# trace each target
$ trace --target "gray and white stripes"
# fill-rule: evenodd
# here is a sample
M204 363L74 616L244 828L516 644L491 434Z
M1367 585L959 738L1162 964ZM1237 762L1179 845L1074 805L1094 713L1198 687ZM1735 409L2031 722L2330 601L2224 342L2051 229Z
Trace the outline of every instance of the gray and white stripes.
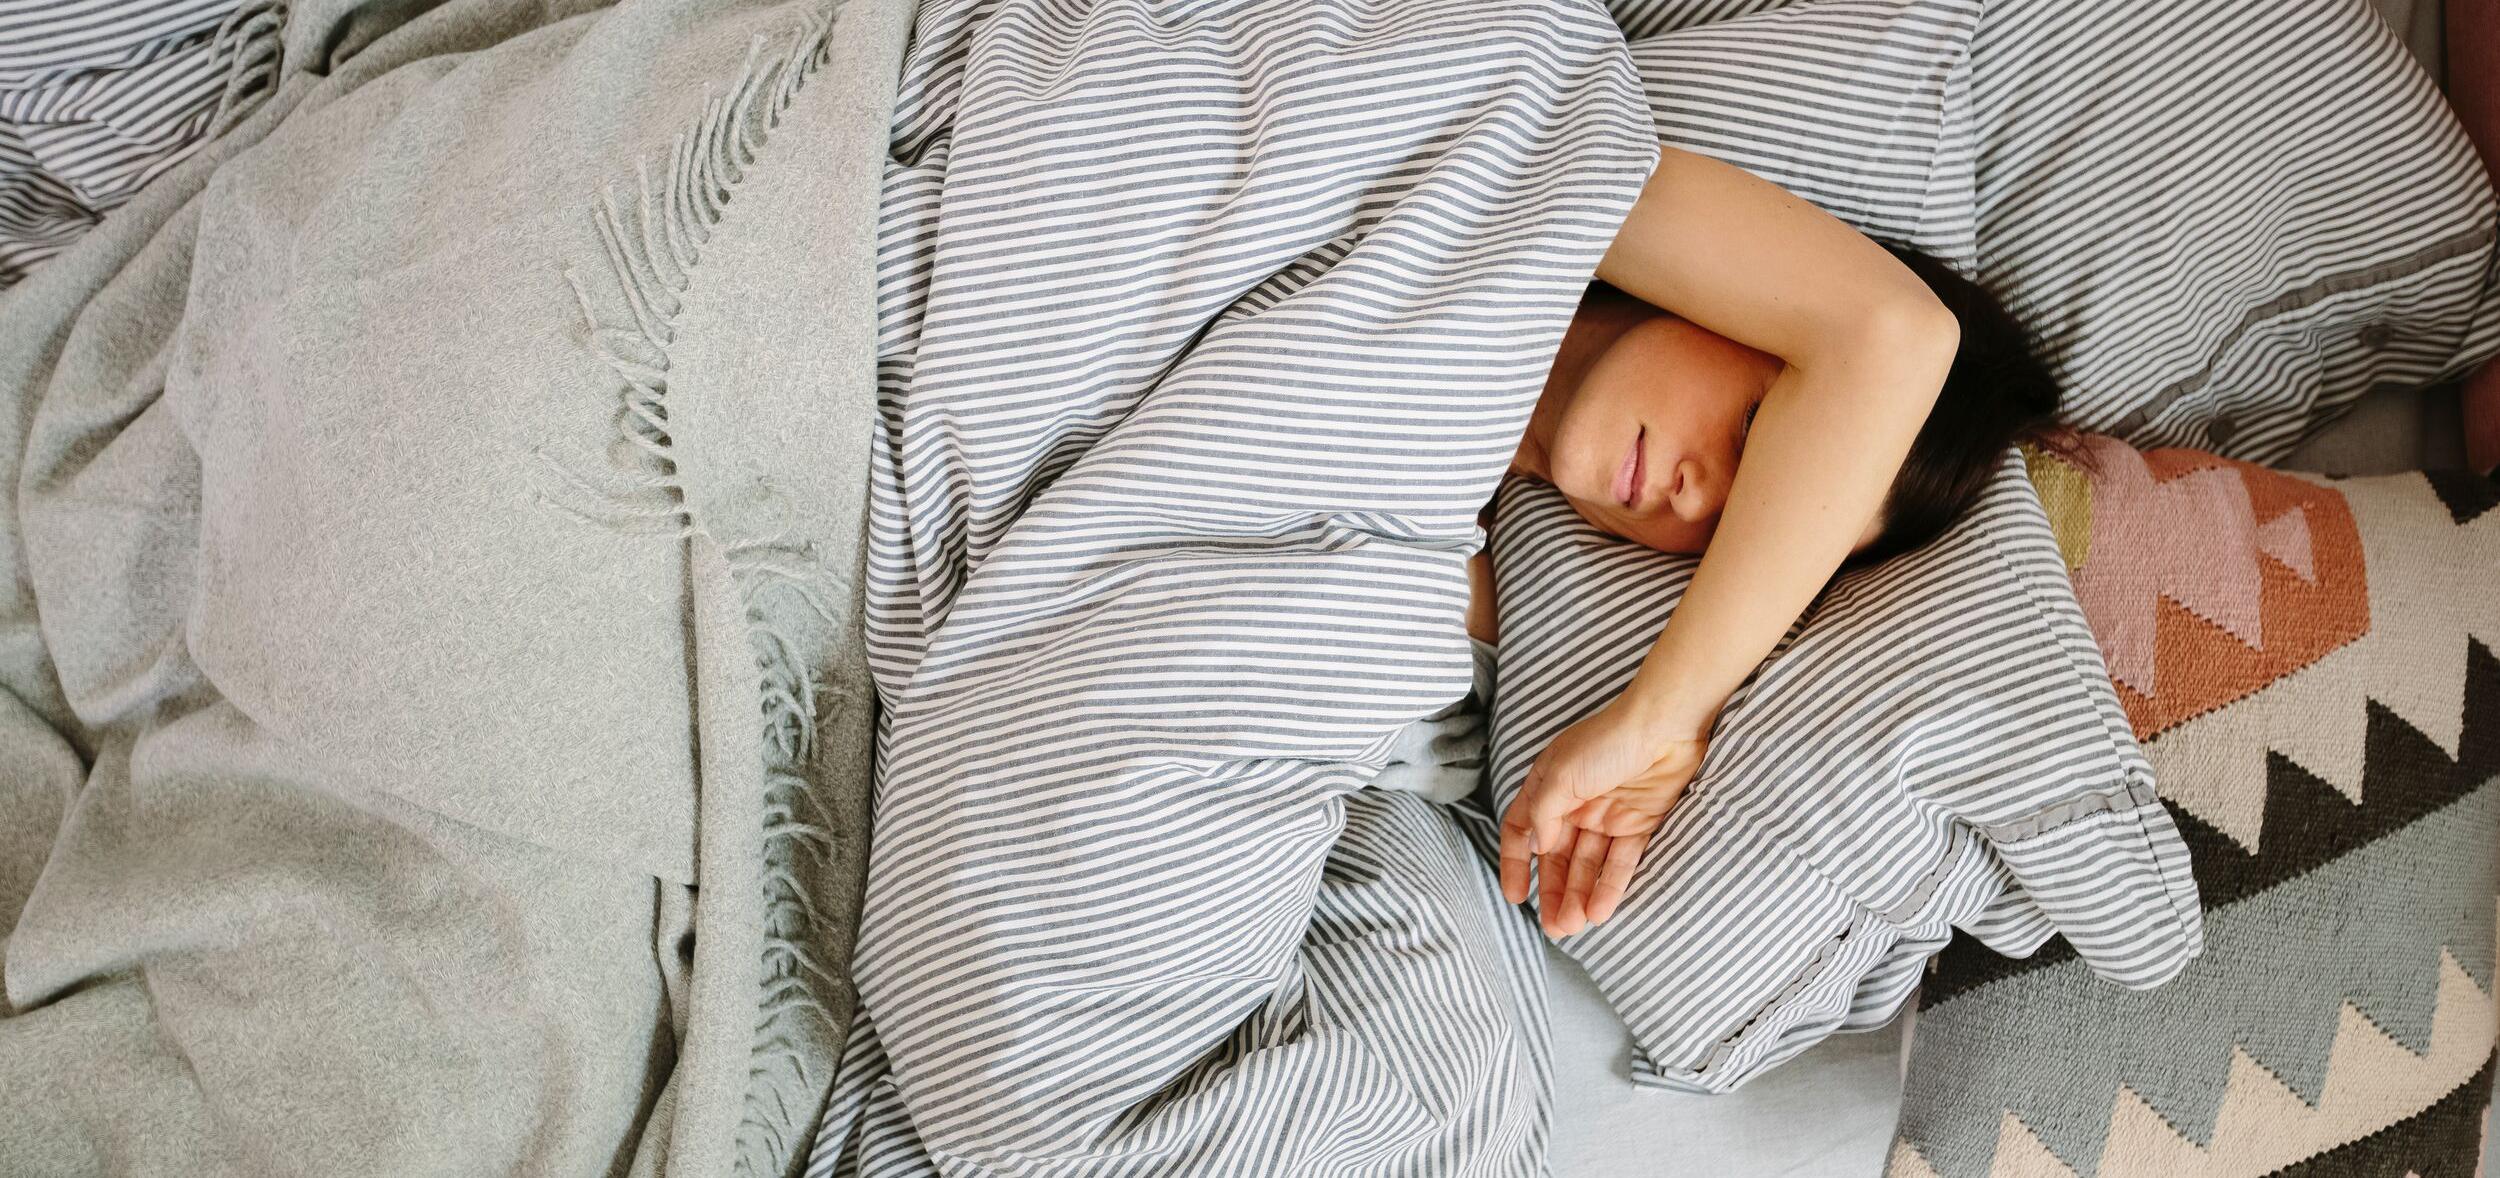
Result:
M233 0L0 0L0 287L7 287L188 154L214 121L252 36L276 29L276 4Z
M1983 13L1929 0L1855 5L1841 0L1614 0L1609 6L1633 42L1666 138L1780 181L1873 235L1911 243L1964 266L2006 297L2043 338L2067 393L2066 420L2147 447L2182 445L2271 462L2371 390L2429 385L2500 350L2500 248L2488 181L2437 90L2370 6L2353 0L2271 0L2265 3L2147 3L2142 0L1988 0ZM1950 104L1929 189L1943 215L1957 191L1976 241L1905 237L1898 211L1877 206L1883 177L1860 161L1900 158L1906 131L1936 105L1899 73L1903 50L1931 53L1957 22L1968 40L1966 85ZM1881 95L1898 100L1903 117L1870 129L1849 108ZM1717 121L1725 106L1777 112L1737 135ZM1707 76L1681 80L1657 67L1706 57ZM1800 55L1787 45L1809 29L1833 51ZM1849 48L1846 25L1893 27ZM1846 185L1814 172L1847 171ZM1699 90L1709 103L1672 100Z
M1910 246L1966 269L1976 263L1969 44L1984 11L1978 0L1821 0L1719 21L1635 34L1628 47L1663 142L1735 165L1799 195L1872 237ZM1659 12L1631 13L1627 29L1653 23Z
M896 112L881 232L881 438L872 500L869 625L883 710L876 829L856 972L863 1007L811 1174L1538 1173L1549 1097L1535 934L1492 889L1482 815L1364 788L1401 728L1467 690L1463 558L1584 282L1651 164L1660 116L1698 137L1711 114L1640 78L1608 15L1589 4L939 0L923 5ZM1950 544L1844 583L1732 709L1703 782L1674 818L1623 916L1570 944L1636 1032L1654 1082L1722 1090L1830 1033L1886 1020L1956 925L2020 952L2061 931L2114 979L2141 986L2173 973L2198 944L2191 889L2018 461ZM1570 514L1537 519L1532 495L1504 498L1505 684L1497 783L1616 684L1673 603L1654 552L1600 553ZM1872 121L1869 174L1941 171L1859 202L1950 257L1972 230L1945 186L1969 185L1970 141L1957 135L1971 4L1937 0L1899 12L1844 2L1832 22L1781 24L1800 54L1869 53L1929 105ZM1737 91L1778 88L1706 39L1673 59L1724 63ZM1532 555L1536 545L1584 546L1568 577Z
M2271 0L2264 4L2150 4L2107 0L1995 0L1973 41L1980 273L2004 289L2058 357L2070 424L2119 435L2137 447L2186 446L2269 462L2372 389L2426 385L2500 345L2500 270L2495 270L2494 201L2479 164L2435 87L2368 5L2346 0Z
M898 102L882 235L884 432L871 521L870 649L884 707L874 848L856 970L867 1018L820 1163L850 1154L871 1175L950 1166L1014 1173L1535 1173L1542 1155L1544 1083L1534 944L1448 812L1408 795L1362 791L1398 729L1466 691L1471 659L1461 624L1475 512L1503 470L1583 285L1655 158L1654 135L1616 28L1595 3L955 3L924 4Z

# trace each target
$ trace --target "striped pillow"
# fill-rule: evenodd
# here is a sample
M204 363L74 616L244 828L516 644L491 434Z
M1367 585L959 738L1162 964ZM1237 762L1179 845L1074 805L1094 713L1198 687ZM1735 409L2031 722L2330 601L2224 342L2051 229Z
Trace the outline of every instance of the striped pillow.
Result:
M1968 46L1983 9L1979 0L1815 0L1741 17L1632 39L1629 49L1659 134L1667 144L1728 162L1801 195L1868 235L1910 245L1966 268L1976 257Z
M1639 40L1678 30L1732 19L1785 6L1796 0L1607 0L1609 12L1628 39Z
M2010 456L1980 505L1936 543L1900 559L1841 577L1726 707L1700 775L1653 842L1616 917L1561 944L1588 972L1633 1033L1635 1083L1723 1092L1838 1030L1868 1030L1889 1020L1955 927L2007 953L2027 954L2061 932L2099 973L2132 988L2155 985L2175 974L2200 947L2197 901L2177 832L2162 809L2070 587L2058 548L2019 459ZM1501 632L1491 760L1496 804L1507 806L1534 757L1564 727L1600 706L1627 682L1679 597L1695 562L1612 539L1579 519L1550 485L1514 478L1500 493L1493 536Z
M2500 299L2495 299L2494 202L2482 169L2435 88L2369 6L2356 0L2276 0L2262 5L1995 0L1971 45L1976 134L1979 270L2023 312L2055 355L2070 392L2069 421L2143 445L2190 445L2253 461L2272 461L2371 389L2426 385L2500 348Z

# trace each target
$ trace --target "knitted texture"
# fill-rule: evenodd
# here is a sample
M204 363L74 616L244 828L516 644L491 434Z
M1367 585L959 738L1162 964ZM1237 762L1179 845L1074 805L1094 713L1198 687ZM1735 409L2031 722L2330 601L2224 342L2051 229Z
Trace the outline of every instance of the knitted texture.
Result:
M1997 1175L2473 1174L2492 1083L2495 868L2500 846L2500 571L2500 484L2457 474L2326 481L2180 450L2137 451L2103 437L2067 455L2034 453L2030 459L2090 623L2192 857L2206 918L2207 952L2168 987L2142 994L2099 985L2061 943L2014 961L1961 938L1945 950L1923 989L1891 1173L1895 1178Z

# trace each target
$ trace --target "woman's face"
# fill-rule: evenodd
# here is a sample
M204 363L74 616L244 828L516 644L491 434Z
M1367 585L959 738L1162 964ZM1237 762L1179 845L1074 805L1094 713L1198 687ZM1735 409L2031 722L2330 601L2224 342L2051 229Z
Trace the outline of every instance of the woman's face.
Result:
M1717 525L1754 410L1783 366L1781 361L1661 311L1639 318L1594 357L1576 382L1557 377L1539 398L1513 468L1549 482L1561 490L1584 519L1616 536L1667 552L1699 553Z

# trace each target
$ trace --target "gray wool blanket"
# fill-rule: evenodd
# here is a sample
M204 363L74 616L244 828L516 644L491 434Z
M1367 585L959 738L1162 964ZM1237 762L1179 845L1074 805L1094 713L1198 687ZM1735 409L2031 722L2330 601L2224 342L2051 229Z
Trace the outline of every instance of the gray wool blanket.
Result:
M907 2L304 0L259 30L214 139L0 302L0 1168L12 1174L782 1174L803 1162L855 1004L847 986L872 709L858 640L866 457L873 419L873 223Z

